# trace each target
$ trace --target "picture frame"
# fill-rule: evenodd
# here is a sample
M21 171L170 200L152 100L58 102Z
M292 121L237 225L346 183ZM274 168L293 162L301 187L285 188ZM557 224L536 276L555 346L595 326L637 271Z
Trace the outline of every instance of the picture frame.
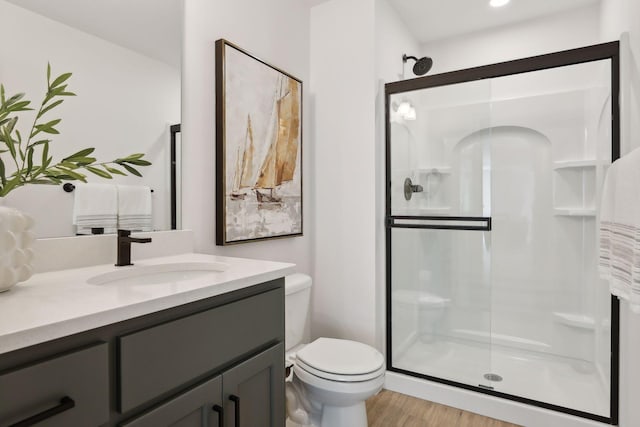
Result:
M228 245L303 235L302 110L303 81L260 59L223 38L215 42L216 80L216 245Z

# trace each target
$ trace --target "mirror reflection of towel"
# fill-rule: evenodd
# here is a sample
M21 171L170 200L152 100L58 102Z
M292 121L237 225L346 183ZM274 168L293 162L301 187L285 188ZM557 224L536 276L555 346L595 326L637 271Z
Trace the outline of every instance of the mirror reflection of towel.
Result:
M117 189L115 185L107 184L80 183L75 185L74 196L73 223L76 227L76 234L92 234L92 229L103 229L104 233L115 233L117 230L117 220L118 204Z
M117 218L118 228L133 231L152 231L152 209L151 190L149 186L117 185L118 201L118 216Z

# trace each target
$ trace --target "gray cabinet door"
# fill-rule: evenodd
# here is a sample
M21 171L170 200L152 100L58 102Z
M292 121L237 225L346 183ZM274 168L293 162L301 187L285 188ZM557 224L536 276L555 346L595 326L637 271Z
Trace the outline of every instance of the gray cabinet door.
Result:
M285 423L284 382L284 344L280 343L225 372L223 376L223 395L225 403L225 427L283 427Z
M220 375L188 390L180 395L132 420L119 425L123 427L222 427L220 411L221 411L222 381Z

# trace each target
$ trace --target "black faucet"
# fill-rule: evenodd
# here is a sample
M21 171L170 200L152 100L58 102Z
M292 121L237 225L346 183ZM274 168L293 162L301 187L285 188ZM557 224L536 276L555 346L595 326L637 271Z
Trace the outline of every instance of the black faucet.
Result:
M153 240L150 238L136 238L130 237L131 231L129 230L120 230L119 228L117 239L117 262L114 266L125 266L134 265L131 262L131 243L149 243Z

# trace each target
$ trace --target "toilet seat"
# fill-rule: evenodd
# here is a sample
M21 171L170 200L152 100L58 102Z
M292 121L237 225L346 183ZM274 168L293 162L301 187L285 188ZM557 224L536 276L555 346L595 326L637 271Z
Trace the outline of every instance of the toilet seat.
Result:
M372 380L385 373L384 356L374 348L362 343L346 340L327 338L320 338L296 352L296 365L301 369L317 377L328 380L342 382L360 382Z

